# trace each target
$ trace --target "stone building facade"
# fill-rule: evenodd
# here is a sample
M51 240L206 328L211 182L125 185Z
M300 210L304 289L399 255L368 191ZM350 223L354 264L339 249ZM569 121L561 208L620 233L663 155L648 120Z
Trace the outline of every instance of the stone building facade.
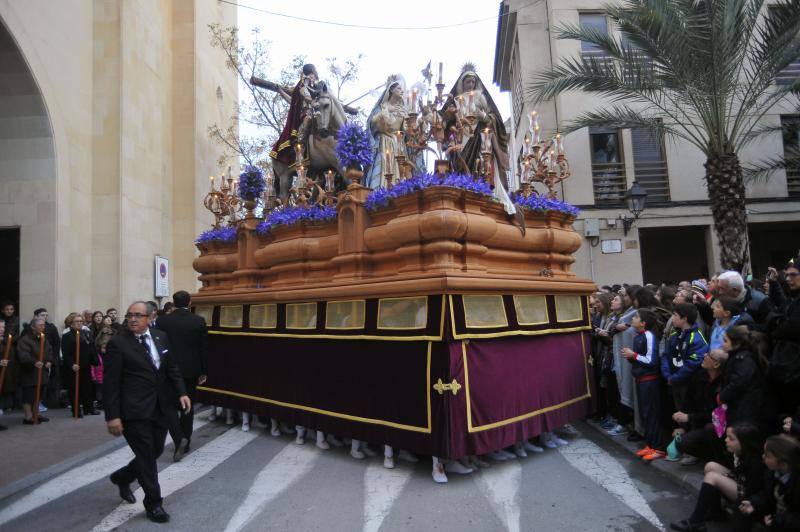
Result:
M600 129L584 129L566 136L563 143L574 175L562 186L563 199L583 209L575 228L586 235L574 268L580 276L593 279L600 285L618 282L657 282L709 276L719 270L719 246L714 232L704 176L704 154L684 141L657 138L645 131ZM566 58L598 52L584 42L555 39L555 29L562 24L589 25L614 35L619 30L600 12L607 0L505 0L500 3L494 75L494 82L510 94L512 113L510 130L514 145L511 153L520 154L532 107L526 88L536 76ZM763 276L768 265L781 265L800 249L800 175L779 171L770 180L751 183L747 188L751 246L754 274ZM548 135L573 118L604 103L598 94L575 91L565 93L537 107L543 129ZM799 142L796 125L791 135L772 134L750 145L739 157L744 162L780 155L786 144ZM620 197L636 180L648 190L647 207L626 235L620 216L632 217ZM797 103L787 102L764 117L764 125L798 124ZM785 75L800 75L800 62Z
M68 311L89 308L125 307L131 300L154 298L154 256L170 258L171 288L194 290L197 285L191 262L196 255L193 240L200 231L210 226L210 215L201 207L210 175L221 173L217 162L222 150L207 136L208 125L225 122L234 112L237 99L236 77L226 68L223 54L211 46L208 24L236 25L236 7L213 0L0 0L0 248L0 297L18 301L22 320L27 320L35 307L46 306L57 323Z

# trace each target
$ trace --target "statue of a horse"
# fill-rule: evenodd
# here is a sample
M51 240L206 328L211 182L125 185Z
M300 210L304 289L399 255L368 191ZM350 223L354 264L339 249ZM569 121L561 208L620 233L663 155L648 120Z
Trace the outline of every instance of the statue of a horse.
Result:
M327 86L322 82L319 94L315 99L313 105L313 119L310 126L305 154L309 161L308 176L317 177L327 170L333 168L341 175L345 175L335 152L336 140L336 135L340 127L346 121L344 108L335 96L327 90ZM282 200L287 197L292 184L293 175L297 172L292 168L277 160L272 160L272 166L276 181L279 185L279 196Z

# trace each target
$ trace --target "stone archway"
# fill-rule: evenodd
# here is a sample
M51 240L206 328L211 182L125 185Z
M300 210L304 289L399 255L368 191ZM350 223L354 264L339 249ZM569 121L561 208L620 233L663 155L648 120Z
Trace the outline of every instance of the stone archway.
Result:
M20 245L18 250L0 250L3 260L19 260L18 299L16 303L23 321L27 321L33 309L39 306L55 307L56 229L56 160L51 122L41 91L21 50L4 21L0 17L0 229L19 229Z

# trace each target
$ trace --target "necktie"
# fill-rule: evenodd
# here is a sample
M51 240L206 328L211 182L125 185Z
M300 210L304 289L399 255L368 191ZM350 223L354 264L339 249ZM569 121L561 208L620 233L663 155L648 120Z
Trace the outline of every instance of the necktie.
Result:
M157 370L160 366L160 361L153 357L153 355L149 345L148 338L148 334L142 334L138 339L140 343L144 348L147 354L150 358Z

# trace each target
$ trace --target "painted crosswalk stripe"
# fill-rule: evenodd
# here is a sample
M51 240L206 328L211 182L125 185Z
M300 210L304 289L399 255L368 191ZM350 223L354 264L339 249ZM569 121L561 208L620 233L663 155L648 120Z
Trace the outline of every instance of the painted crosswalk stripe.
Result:
M365 497L364 502L364 519L363 532L377 532L386 517L390 512L393 505L412 475L413 471L412 467L407 465L398 467L390 470L385 468L379 463L370 463L365 471L364 478Z
M257 437L257 432L243 432L237 429L233 429L226 432L188 455L180 462L170 465L159 473L159 480L162 496L165 497L201 478L241 449ZM136 492L137 503L132 505L128 504L121 504L110 514L103 519L101 523L94 527L93 532L108 531L120 526L136 515L143 512L143 492L140 487Z
M299 479L306 475L314 466L321 453L316 447L308 445L301 446L290 444L273 457L270 461L258 474L252 484L245 499L239 506L225 528L225 532L235 532L243 529L273 500Z
M0 526L26 513L108 476L128 462L134 457L132 451L126 446L107 455L80 466L73 468L42 484L29 493L0 511ZM195 431L207 424L208 420L195 418L194 427Z
M474 474L475 481L482 489L496 515L505 525L509 532L520 532L520 492L522 473L522 466L519 460L510 460L501 464L497 464L488 469L482 470Z
M612 456L590 441L585 439L571 441L569 446L559 447L559 451L572 466L587 476L660 530L665 530L664 526L648 504L622 465L617 462Z

